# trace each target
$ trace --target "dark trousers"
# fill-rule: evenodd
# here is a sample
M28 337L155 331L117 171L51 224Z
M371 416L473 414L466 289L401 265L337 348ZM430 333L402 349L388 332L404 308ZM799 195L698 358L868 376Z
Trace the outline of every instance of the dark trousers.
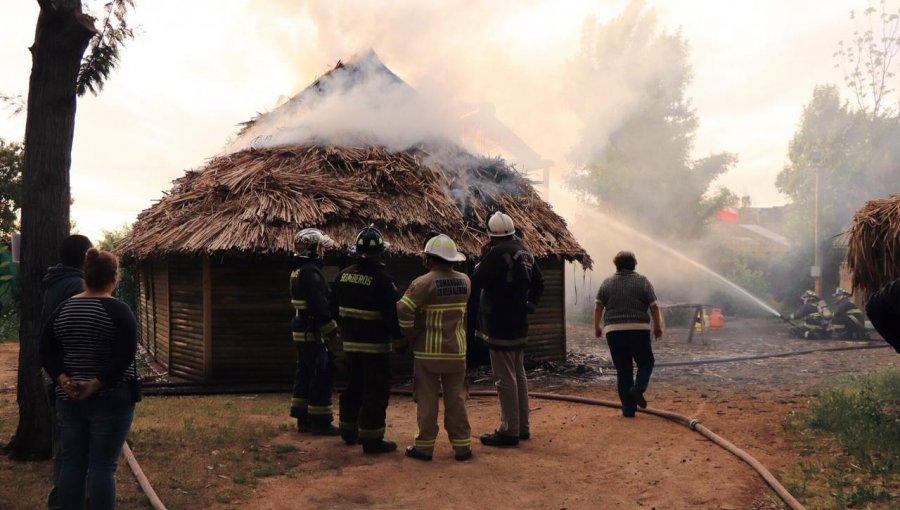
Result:
M295 342L297 350L297 365L294 382L290 415L314 428L326 428L333 422L333 413L331 400L335 373L335 357L321 342Z
M86 488L90 493L92 510L110 510L115 508L116 487L115 474L118 459L131 424L135 407L127 387L111 389L107 394L80 401L57 399L57 416L60 430L62 466L58 481L59 495L63 510L83 510Z
M623 414L633 415L636 410L637 405L629 390L633 388L640 393L647 389L655 360L652 352L650 330L624 330L624 331L607 332L607 340L613 363L617 372L617 388L622 407ZM638 366L636 380L634 376L634 364Z
M391 377L389 353L372 353L346 352L348 371L348 386L340 396L340 427L343 438L358 438L361 442L378 441L384 438L386 411L389 400Z

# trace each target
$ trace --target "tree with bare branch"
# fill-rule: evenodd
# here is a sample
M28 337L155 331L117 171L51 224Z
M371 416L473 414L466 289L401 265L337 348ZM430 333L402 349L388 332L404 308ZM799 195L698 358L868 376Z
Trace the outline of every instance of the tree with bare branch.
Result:
M134 0L113 0L102 4L104 16L98 29L95 17L86 13L81 0L37 0L40 7L34 42L30 49L33 63L26 106L27 110L22 188L21 226L22 232L20 352L17 386L17 402L19 406L19 421L16 433L6 448L11 458L19 460L47 459L51 452L51 419L37 351L41 326L41 281L46 269L56 262L59 243L69 232L69 207L71 200L69 174L74 133L77 97L89 91L96 95L119 61L119 48L134 34L125 20Z

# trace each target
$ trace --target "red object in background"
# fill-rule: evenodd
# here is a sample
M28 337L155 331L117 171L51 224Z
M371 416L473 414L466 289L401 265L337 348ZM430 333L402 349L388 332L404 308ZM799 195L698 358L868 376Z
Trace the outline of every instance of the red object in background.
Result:
M735 222L735 223L739 221L739 216L738 211L732 208L728 208L718 211L715 217L719 220L727 222Z
M713 329L721 329L724 325L724 317L720 308L713 308L710 314L709 319L709 326Z

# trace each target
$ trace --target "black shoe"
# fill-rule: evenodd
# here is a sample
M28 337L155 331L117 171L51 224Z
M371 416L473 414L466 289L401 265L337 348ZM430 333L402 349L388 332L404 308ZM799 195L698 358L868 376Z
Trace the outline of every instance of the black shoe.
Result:
M502 447L516 447L519 443L519 437L502 434L496 432L488 434L484 434L480 436L480 440L485 446Z
M632 387L629 391L636 403L639 408L643 409L647 407L647 402L643 394L643 391L638 391L636 388Z
M343 432L340 433L341 437L343 441L344 441L346 445L352 445L350 446L357 444L358 440L358 438L356 434L350 434Z
M306 419L297 418L297 430L302 433L306 433L310 432L310 427Z
M635 411L623 411L623 417L628 418L634 418L635 416Z
M529 440L530 438L530 432L521 432L519 435L519 439L522 440Z
M414 458L415 459L425 461L431 461L433 456L424 453L416 449L415 446L408 446L405 451L406 457Z
M472 458L473 454L471 449L463 452L456 452L454 458L458 461L466 461Z
M367 454L375 454L391 452L397 449L397 445L395 442L383 439L374 441L368 440L363 442L363 452Z
M341 430L330 424L325 427L310 427L310 431L312 435L319 436L337 436L342 435Z

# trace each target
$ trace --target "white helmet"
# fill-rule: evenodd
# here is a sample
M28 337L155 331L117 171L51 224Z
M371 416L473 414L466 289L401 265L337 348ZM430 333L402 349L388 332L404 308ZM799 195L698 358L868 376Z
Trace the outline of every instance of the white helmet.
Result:
M336 245L330 237L319 230L314 228L306 228L298 232L294 237L294 246L295 252L299 255L305 255L315 250L320 246L328 249Z
M424 250L424 254L434 256L449 262L460 262L466 259L465 255L459 252L455 243L448 235L440 234L429 239L426 244Z
M501 212L495 212L489 219L487 223L488 231L488 235L491 237L504 237L512 235L515 233L515 229L513 221L511 217Z

